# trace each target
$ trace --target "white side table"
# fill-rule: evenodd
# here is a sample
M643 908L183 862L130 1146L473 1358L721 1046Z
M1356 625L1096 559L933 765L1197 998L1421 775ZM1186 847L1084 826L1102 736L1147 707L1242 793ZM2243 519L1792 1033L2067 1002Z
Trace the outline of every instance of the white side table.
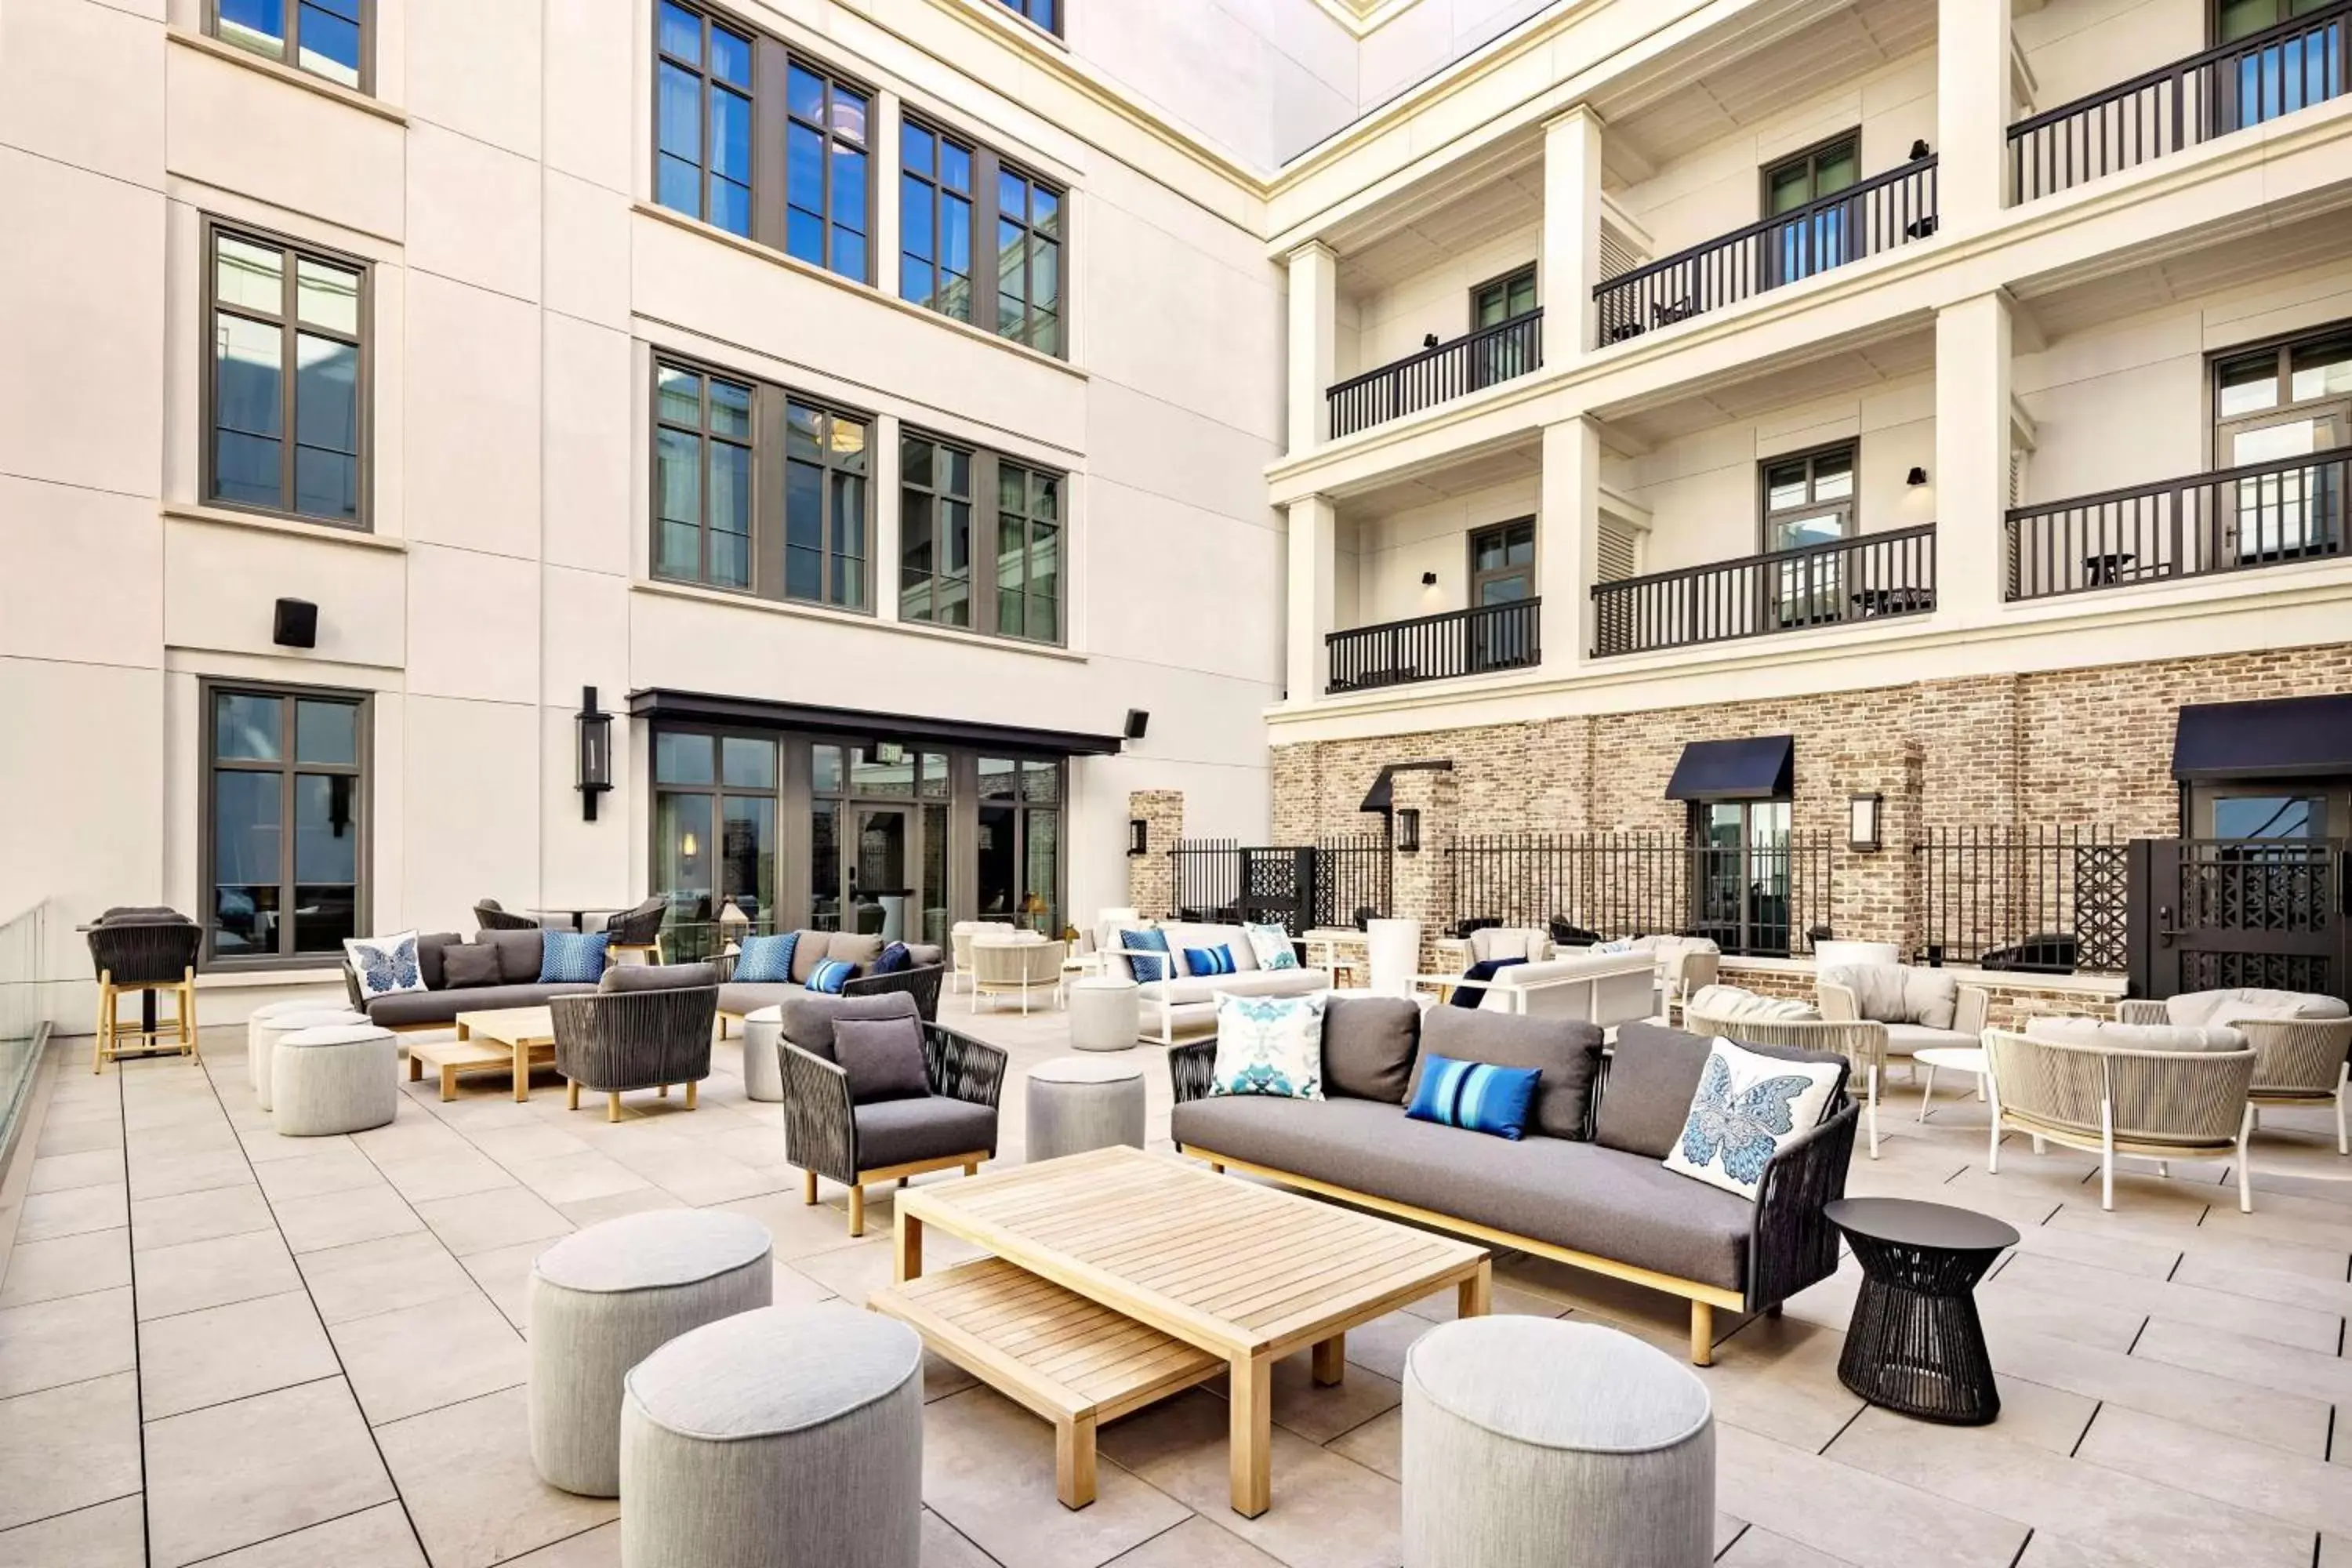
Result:
M1098 1052L1133 1050L1139 1037L1139 985L1131 979L1108 975L1076 979L1068 985L1068 1005L1072 1047L1076 1050Z
M1931 1103L1935 1072L1939 1068L1973 1074L1977 1081L1977 1097L1980 1101L1986 1099L1986 1080L1990 1071L1988 1055L1982 1047L1927 1047L1915 1051L1914 1061L1925 1068L1921 1106L1916 1120L1923 1121Z

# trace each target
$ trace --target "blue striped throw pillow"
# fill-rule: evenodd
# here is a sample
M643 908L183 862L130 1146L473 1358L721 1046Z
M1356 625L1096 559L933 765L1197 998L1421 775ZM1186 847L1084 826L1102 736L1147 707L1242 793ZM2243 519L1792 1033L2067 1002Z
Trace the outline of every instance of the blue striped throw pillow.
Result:
M1419 1088L1407 1110L1408 1117L1517 1141L1522 1138L1541 1074L1540 1068L1517 1068L1425 1056Z
M846 983L856 975L856 965L849 961L827 960L819 962L805 984L805 988L809 992L840 995Z
M539 977L539 984L594 984L600 980L605 965L606 948L609 937L607 932L583 933L549 931L543 935L541 969Z
M730 979L739 984L789 984L798 931L772 935L745 937Z
M1205 976L1237 973L1237 967L1229 947L1223 944L1207 948L1190 948L1183 950L1183 959L1188 975Z

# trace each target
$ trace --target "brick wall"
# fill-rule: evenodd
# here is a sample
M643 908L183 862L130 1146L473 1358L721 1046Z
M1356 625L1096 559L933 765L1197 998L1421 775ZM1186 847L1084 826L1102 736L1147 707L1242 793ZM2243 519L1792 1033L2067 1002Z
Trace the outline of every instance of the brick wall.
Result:
M1129 797L1129 819L1146 822L1147 854L1128 857L1130 905L1146 915L1157 916L1171 912L1174 905L1173 866L1169 855L1182 838L1184 825L1183 794L1178 790L1131 791Z

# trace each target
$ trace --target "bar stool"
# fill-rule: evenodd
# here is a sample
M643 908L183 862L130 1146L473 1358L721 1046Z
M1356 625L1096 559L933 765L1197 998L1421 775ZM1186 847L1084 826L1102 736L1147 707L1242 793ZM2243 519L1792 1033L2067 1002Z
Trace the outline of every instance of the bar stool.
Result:
M93 1051L93 1073L101 1073L107 1061L125 1055L163 1050L163 1023L152 1013L151 994L168 992L173 998L173 1016L168 1021L179 1053L198 1058L194 988L194 963L201 944L203 929L176 911L158 909L110 910L86 933L100 986L98 1027ZM142 998L142 1017L138 1026L127 1030L119 1016L119 1000L128 993ZM135 1044L121 1044L126 1033Z

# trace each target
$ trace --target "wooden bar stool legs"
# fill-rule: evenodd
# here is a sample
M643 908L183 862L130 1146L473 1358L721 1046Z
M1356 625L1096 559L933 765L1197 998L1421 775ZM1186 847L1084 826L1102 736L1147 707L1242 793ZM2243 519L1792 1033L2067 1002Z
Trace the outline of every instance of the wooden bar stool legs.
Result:
M106 1062L130 1055L176 1049L179 1054L201 1061L194 1023L194 968L187 968L176 982L152 985L117 985L110 970L100 973L98 1026L93 1049L93 1073L101 1073ZM123 998L138 998L143 1010L143 994L152 991L172 998L173 1016L168 1019L158 1017L152 1032L142 1024L126 1028L119 1014ZM164 1043L167 1032L173 1043L168 1047Z

